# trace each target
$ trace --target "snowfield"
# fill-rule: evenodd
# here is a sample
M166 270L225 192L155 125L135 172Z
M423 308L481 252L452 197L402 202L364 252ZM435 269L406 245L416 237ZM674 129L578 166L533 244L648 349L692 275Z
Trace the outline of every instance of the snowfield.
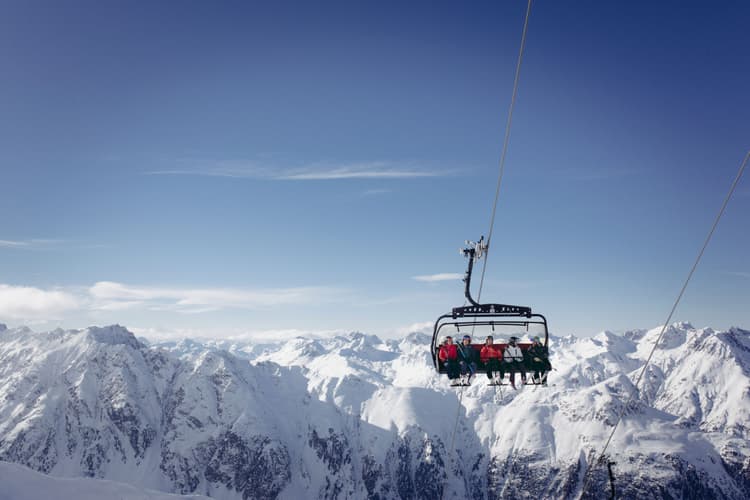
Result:
M1 489L0 498L39 498L31 484L62 492L67 487L61 478L96 478L119 482L89 488L119 488L119 492L96 497L163 498L145 488L167 493L204 495L221 499L274 498L487 498L578 498L586 469L599 454L661 328L614 334L606 331L592 338L550 337L551 387L489 387L481 377L461 393L435 374L429 352L430 337L416 332L402 339L384 341L372 335L353 333L324 340L303 338L261 346L225 341L200 342L196 340L148 345L120 326L109 327L36 333L27 328L0 329L0 459L49 475L22 482L35 473L10 464L0 464ZM628 408L609 448L619 498L749 498L750 486L750 332L737 328L722 332L678 322L669 326L642 383L640 394ZM609 496L610 486L605 466L595 468L587 497ZM81 491L99 482L77 479Z
M5 462L0 462L0 499L7 500L38 500L45 499L68 500L101 500L105 499L120 500L206 500L210 497L192 495L177 495L142 489L135 486L106 480L96 480L88 478L56 478L39 473L22 466Z

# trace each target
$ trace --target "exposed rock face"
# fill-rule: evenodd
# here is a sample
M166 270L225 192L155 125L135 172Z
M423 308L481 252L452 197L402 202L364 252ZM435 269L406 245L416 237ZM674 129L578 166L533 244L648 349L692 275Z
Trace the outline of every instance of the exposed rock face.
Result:
M0 329L0 460L19 463L46 474L114 479L168 492L214 495L227 499L320 498L424 499L447 498L578 498L589 473L585 498L603 498L614 485L618 498L749 498L750 494L750 333L736 328L721 333L677 323L669 328L645 377L638 397L625 407L655 331L638 331L619 336L607 332L590 339L554 339L554 387L501 392L478 381L460 396L432 373L426 337L414 333L398 343L359 333L324 341L300 339L254 351L232 343L237 354L193 342L149 347L120 326L36 334L27 329ZM605 464L591 468L621 411L625 416L607 454L614 463L612 483Z
M286 448L278 443L272 443L268 437L254 436L247 440L231 432L225 432L217 439L211 439L200 451L200 456L211 457L205 465L204 476L208 482L221 484L232 490L242 492L242 498L275 499L290 480L291 476L289 455Z

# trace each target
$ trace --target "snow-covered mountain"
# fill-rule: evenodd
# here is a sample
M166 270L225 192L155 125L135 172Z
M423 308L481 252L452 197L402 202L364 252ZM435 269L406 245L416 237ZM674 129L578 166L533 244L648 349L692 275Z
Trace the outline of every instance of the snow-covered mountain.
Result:
M553 386L500 391L479 380L461 393L433 373L428 336L416 333L392 342L358 332L325 340L300 338L279 344L205 343L194 341L148 345L119 325L102 328L35 333L26 328L0 329L0 458L53 476L103 478L166 492L202 494L221 499L276 498L514 498L573 498L581 494L584 472L601 450L660 329L632 331L621 335L605 332L591 338L551 338ZM608 450L619 498L749 498L750 490L750 332L736 328L721 332L682 323L669 326L646 374L640 397L629 406ZM587 490L592 498L610 495L606 467L597 467Z
M39 500L44 499L67 500L100 500L105 499L128 500L209 500L209 497L194 495L178 495L142 489L133 485L106 480L98 480L90 478L60 478L48 476L19 465L0 461L0 500Z

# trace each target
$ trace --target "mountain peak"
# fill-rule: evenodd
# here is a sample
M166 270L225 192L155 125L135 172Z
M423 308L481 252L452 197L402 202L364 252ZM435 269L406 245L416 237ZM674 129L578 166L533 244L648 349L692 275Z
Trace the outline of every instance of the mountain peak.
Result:
M410 333L400 341L403 343L408 343L420 345L423 344L430 344L432 336L422 332L417 331Z
M86 329L85 331L88 337L99 343L114 345L126 345L136 349L146 347L138 341L134 334L121 325L116 324L103 327L99 327L93 326Z
M689 322L682 321L680 322L674 322L671 326L676 329L687 330L693 330L695 329L691 323Z
M366 334L358 331L354 331L347 334L335 337L352 347L371 347L382 343L381 339L375 335L371 334Z

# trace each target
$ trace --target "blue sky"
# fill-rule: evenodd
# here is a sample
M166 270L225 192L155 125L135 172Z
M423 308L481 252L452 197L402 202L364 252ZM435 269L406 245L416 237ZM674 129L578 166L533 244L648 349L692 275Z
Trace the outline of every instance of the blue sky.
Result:
M427 323L463 301L461 281L414 278L463 273L465 262L457 251L462 242L487 233L526 2L275 2L14 2L0 4L0 212L0 322L43 329L119 322L141 333L223 335L360 330L390 337ZM533 8L483 298L487 301L528 305L547 316L553 333L589 335L605 329L651 328L663 322L750 143L750 34L747 2L537 2ZM702 327L750 326L750 180L744 178L675 317Z

